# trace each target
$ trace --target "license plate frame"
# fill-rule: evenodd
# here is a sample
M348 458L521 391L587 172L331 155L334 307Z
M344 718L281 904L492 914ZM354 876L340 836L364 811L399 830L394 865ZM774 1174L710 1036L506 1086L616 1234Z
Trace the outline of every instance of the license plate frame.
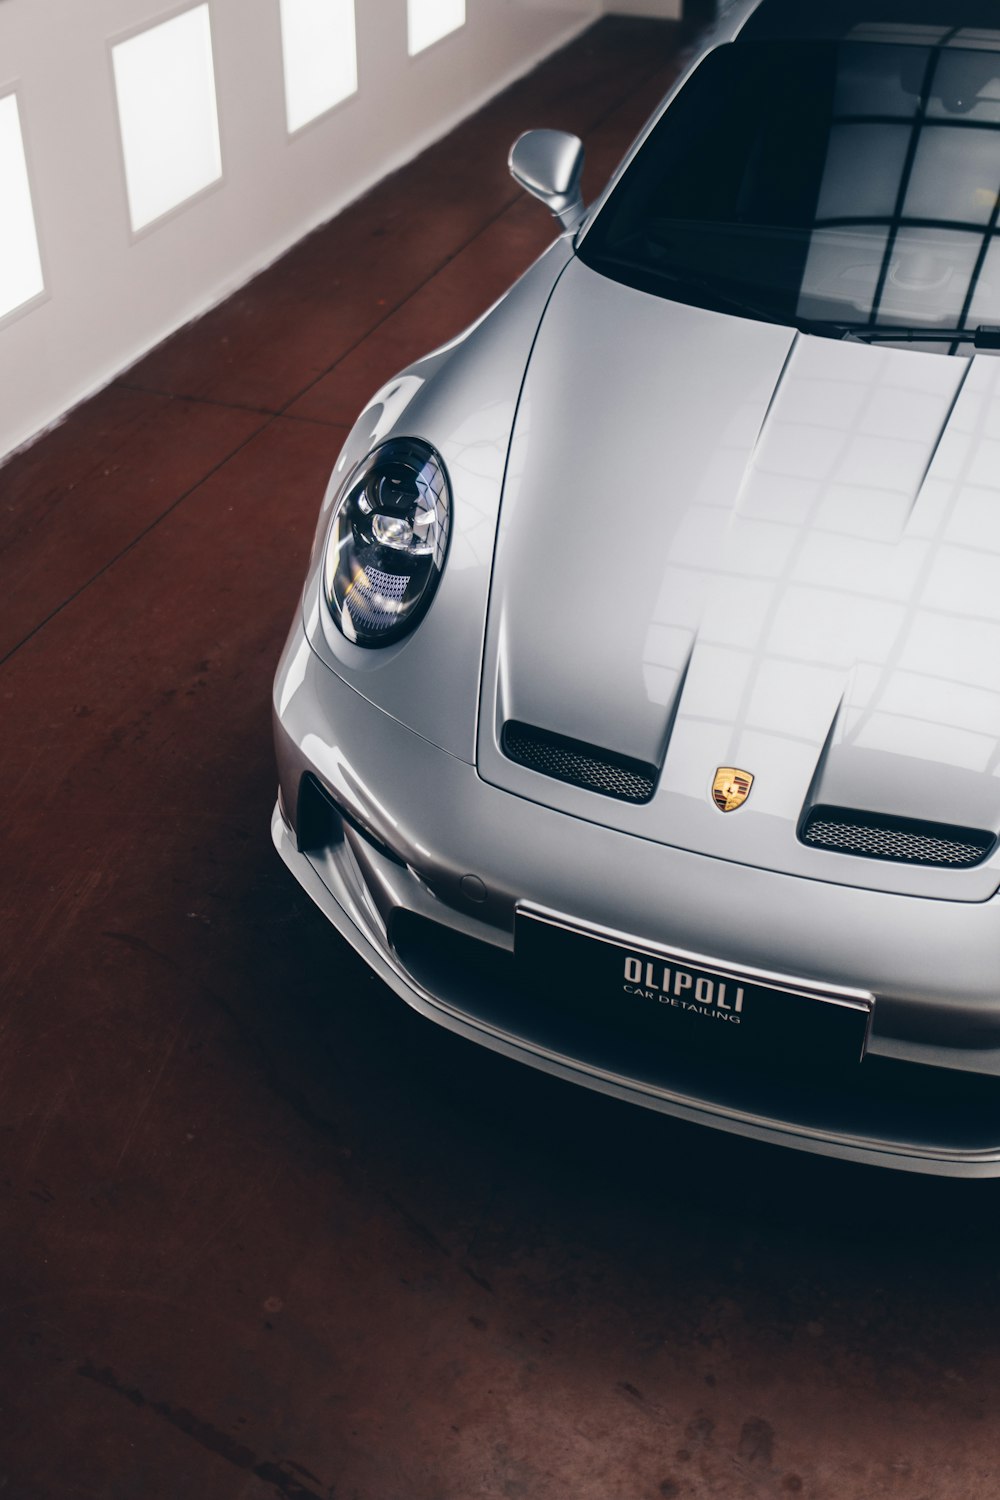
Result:
M828 1069L857 1067L865 1056L876 999L872 992L813 983L749 967L736 966L603 927L577 922L559 913L522 903L515 912L515 957L518 973L534 1001L550 1010L568 1012L583 1024L683 1052L716 1055L727 1061L790 1064L800 1059Z

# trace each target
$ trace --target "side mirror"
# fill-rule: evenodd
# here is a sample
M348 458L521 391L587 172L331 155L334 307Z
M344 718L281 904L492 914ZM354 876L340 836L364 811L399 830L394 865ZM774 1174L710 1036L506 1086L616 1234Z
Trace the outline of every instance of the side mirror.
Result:
M564 131L548 129L536 129L524 133L516 140L509 153L508 162L511 174L520 185L543 202L558 220L564 230L575 229L583 216L584 206L580 184L584 160L584 148L579 138Z

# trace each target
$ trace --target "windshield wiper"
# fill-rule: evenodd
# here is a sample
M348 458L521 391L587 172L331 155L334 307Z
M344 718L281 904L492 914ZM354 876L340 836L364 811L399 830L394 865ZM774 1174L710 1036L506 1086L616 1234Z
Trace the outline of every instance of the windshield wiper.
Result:
M866 342L972 343L976 349L989 349L1000 350L1000 325L980 325L974 328L955 328L949 329L883 325L829 324L830 329L838 328L844 340Z
M711 278L677 269L658 266L626 256L606 253L596 258L595 267L614 266L634 274L634 284L665 283L676 291L681 300L696 299L694 303L713 310L732 313L750 319L795 329L802 333L843 340L871 343L972 343L977 350L1000 350L1000 325L982 325L972 328L922 328L914 326L847 323L782 314L776 310L762 307L719 288Z

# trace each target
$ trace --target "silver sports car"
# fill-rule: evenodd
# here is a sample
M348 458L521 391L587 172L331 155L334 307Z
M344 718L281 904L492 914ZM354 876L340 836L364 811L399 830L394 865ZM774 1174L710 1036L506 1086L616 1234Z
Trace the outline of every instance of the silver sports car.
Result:
M549 251L469 332L392 379L358 418L328 484L302 600L274 684L280 792L272 829L281 856L332 923L404 1001L459 1034L562 1077L692 1121L840 1157L946 1175L1000 1175L1000 198L1000 4L994 0L747 0L733 5L590 211L580 198L581 143L557 131L528 132L510 152L513 175L552 208L562 229Z

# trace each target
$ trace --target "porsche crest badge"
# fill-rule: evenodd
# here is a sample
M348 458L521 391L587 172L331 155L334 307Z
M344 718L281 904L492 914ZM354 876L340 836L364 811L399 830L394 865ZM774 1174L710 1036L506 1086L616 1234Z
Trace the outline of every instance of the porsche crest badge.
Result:
M754 779L753 774L736 768L728 767L720 767L716 773L712 789L712 795L716 806L725 814L738 809L745 803L750 793Z

